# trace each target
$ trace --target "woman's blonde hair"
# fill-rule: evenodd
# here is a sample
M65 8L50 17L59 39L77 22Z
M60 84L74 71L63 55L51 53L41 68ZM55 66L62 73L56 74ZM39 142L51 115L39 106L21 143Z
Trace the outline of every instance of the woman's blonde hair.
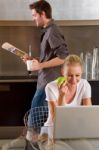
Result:
M68 65L73 65L78 64L82 67L80 68L83 68L83 64L82 61L78 55L72 54L70 55L68 55L65 59L64 63L63 68L67 66Z

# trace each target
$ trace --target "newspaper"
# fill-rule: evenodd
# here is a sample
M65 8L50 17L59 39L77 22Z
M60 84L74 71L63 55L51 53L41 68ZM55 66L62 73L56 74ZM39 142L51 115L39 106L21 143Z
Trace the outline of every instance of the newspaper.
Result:
M26 52L21 50L17 48L11 44L7 42L3 43L1 47L6 50L20 57L22 57L27 54Z

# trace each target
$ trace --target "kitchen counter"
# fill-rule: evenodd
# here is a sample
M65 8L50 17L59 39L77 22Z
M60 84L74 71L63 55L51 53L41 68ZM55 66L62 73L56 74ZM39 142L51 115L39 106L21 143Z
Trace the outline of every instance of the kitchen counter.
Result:
M37 75L30 75L26 76L0 76L0 83L8 83L11 82L9 83L14 82L36 82L37 80Z

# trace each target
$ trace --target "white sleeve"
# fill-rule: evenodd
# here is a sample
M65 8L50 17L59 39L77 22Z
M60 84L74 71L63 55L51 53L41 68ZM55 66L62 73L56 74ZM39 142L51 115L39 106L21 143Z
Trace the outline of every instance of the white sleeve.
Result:
M91 87L89 83L87 82L85 82L84 88L83 99L86 98L91 98Z
M45 88L46 96L46 100L49 101L51 100L56 101L57 99L56 95L57 93L57 88L53 86L52 82L51 82L47 84Z

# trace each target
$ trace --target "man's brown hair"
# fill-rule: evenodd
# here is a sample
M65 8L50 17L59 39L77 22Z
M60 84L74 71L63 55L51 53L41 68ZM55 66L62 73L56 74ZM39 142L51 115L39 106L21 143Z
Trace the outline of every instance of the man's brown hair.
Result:
M50 5L47 1L43 0L39 0L39 1L33 3L29 5L29 6L31 10L33 9L37 10L35 11L41 15L44 10L46 17L50 19L51 17L52 19L52 9Z

